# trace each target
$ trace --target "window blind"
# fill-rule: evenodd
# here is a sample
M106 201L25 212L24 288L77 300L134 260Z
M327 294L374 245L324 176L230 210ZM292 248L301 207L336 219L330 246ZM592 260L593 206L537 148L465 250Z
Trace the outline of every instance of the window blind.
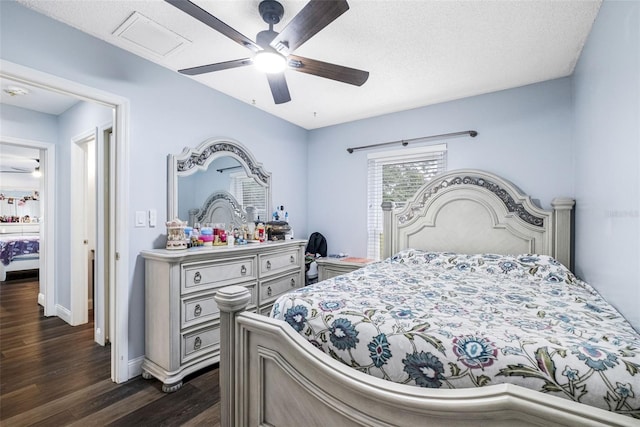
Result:
M382 202L389 201L395 202L397 207L402 207L412 198L420 187L437 175L446 171L446 143L424 147L372 154L368 156L368 233L367 258L381 259L381 253L383 234L383 212L381 208Z
M265 204L265 188L256 183L254 179L250 178L243 174L231 174L230 178L231 178L230 192L243 207L252 206L256 209L255 213L257 218L259 217L264 220L268 218L267 213L267 208Z

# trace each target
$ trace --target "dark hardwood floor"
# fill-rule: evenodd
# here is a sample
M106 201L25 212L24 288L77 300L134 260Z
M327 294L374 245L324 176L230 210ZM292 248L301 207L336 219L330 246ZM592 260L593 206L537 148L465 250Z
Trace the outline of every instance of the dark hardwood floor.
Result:
M38 286L37 276L9 280L0 284L0 426L197 426L202 425L219 426L219 391L217 366L186 378L183 387L174 393L162 393L159 381L136 378L122 384L115 384L110 379L110 347L102 347L93 342L93 320L85 325L72 327L57 317L44 317L42 308L37 304Z

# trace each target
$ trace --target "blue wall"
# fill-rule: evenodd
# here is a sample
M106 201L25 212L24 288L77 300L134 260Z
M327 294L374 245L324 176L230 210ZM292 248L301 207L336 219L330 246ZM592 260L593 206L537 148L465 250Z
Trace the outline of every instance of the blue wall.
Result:
M58 127L57 120L57 116L4 104L0 108L0 134L4 136L56 144Z
M640 85L640 1L604 1L573 75L573 94L575 155L576 238L576 273L593 286L609 301L640 331Z
M467 130L478 130L478 136L443 140L448 146L448 169L470 168L487 170L508 179L526 193L539 200L542 207L548 209L554 197L573 195L573 180L571 124L571 85L569 77L509 90L502 91L316 130L310 132L308 159L309 180L308 189L308 217L309 231L318 231L327 237L329 252L342 252L357 256L366 256L367 226L367 153L381 149L359 151L349 154L345 148ZM385 147L385 150L399 150L399 146Z

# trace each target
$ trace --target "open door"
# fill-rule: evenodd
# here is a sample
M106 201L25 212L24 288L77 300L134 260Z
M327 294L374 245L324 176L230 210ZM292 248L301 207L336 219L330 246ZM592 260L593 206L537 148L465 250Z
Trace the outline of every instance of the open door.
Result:
M114 217L112 212L114 204L113 198L115 194L111 190L111 182L115 169L115 152L115 144L112 127L108 127L98 132L98 143L96 149L96 227L95 258L94 265L95 269L94 304L94 338L97 343L103 346L110 342L110 333L109 329L110 297L109 285L111 281L111 271L107 254L111 253L112 243L110 238L113 228L112 222Z

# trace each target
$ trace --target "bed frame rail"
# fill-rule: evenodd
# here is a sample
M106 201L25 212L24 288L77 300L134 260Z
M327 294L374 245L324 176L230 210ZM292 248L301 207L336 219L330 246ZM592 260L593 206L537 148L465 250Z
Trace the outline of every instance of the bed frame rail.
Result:
M467 389L428 389L398 384L373 377L357 371L317 350L287 324L261 315L244 311L250 299L249 290L240 286L230 286L220 290L215 297L221 312L221 353L220 360L221 426L275 426L294 425L317 426L337 425L344 426L406 426L413 425L466 426L488 425L497 426L544 426L567 425L594 426L631 426L636 421L628 417L509 384Z

